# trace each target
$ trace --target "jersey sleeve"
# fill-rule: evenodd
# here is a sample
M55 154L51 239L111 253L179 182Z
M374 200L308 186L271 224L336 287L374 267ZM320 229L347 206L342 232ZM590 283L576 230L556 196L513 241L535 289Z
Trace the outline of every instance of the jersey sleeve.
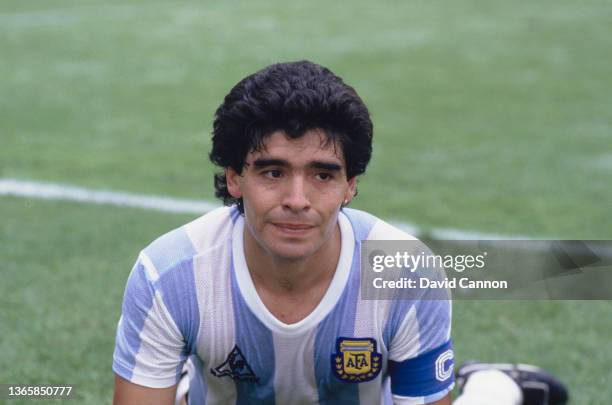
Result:
M454 385L454 355L450 338L451 316L451 300L425 299L417 301L413 307L409 310L391 342L389 353L388 371L391 378L391 390L395 404L427 404L443 398L451 391Z
M113 369L115 373L127 380L136 384L154 388L163 388L171 386L178 382L182 366L186 358L186 345L182 335L166 306L159 290L157 275L151 264L145 265L146 258L141 254L128 279L122 306L122 314L117 327L116 341L113 359Z

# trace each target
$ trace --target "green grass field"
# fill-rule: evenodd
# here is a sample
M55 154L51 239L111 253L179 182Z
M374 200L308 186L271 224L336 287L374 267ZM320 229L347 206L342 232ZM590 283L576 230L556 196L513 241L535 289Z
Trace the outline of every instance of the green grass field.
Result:
M354 206L387 218L412 222L426 229L444 227L493 233L578 239L612 239L612 68L612 3L603 0L491 2L477 0L396 2L306 3L229 1L225 3L117 1L4 1L0 3L0 178L49 181L89 187L211 200L213 167L207 160L212 114L230 87L247 74L272 62L307 58L330 67L358 90L372 111L375 127L375 154ZM194 217L138 210L0 197L0 354L0 383L76 384L77 403L108 403L112 394L111 357L125 279L139 250L160 234ZM605 404L612 391L612 350L606 349L612 326L610 302L461 302L454 307L454 336L458 362L470 359L532 362L552 369L570 384L575 404Z

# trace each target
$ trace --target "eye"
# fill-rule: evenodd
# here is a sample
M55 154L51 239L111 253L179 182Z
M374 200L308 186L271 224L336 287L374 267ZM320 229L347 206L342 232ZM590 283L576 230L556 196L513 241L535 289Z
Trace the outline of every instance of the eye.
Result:
M321 181L328 181L332 179L333 178L332 174L326 172L316 173L316 178Z
M280 170L267 170L263 172L262 171L262 175L267 178L270 179L276 179L280 178L282 174Z

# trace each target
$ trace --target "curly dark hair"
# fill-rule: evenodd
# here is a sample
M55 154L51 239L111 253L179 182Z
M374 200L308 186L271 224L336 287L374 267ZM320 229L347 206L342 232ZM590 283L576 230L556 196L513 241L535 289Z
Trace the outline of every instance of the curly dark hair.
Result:
M364 173L371 156L373 127L368 109L355 90L328 69L309 61L298 61L273 64L245 78L234 86L216 111L213 125L211 161L222 168L233 168L238 174L242 172L246 156L251 150L261 150L266 136L280 130L291 138L299 138L308 130L321 129L329 142L340 144L346 163L347 179ZM225 172L214 175L215 195L227 205L236 204L243 213L242 199L231 197L227 188Z

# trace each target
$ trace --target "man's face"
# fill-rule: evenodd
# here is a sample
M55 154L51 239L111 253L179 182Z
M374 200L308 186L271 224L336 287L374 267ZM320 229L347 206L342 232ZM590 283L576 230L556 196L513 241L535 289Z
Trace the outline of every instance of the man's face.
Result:
M344 201L350 201L354 195L356 179L347 180L345 161L340 146L332 143L325 144L326 137L319 129L306 132L301 138L291 139L279 130L264 138L264 148L260 151L252 151L247 154L242 174L238 174L230 168L226 170L228 189L233 197L243 199L246 227L261 249L275 258L290 260L306 259L316 253L333 235L336 228L339 209Z

